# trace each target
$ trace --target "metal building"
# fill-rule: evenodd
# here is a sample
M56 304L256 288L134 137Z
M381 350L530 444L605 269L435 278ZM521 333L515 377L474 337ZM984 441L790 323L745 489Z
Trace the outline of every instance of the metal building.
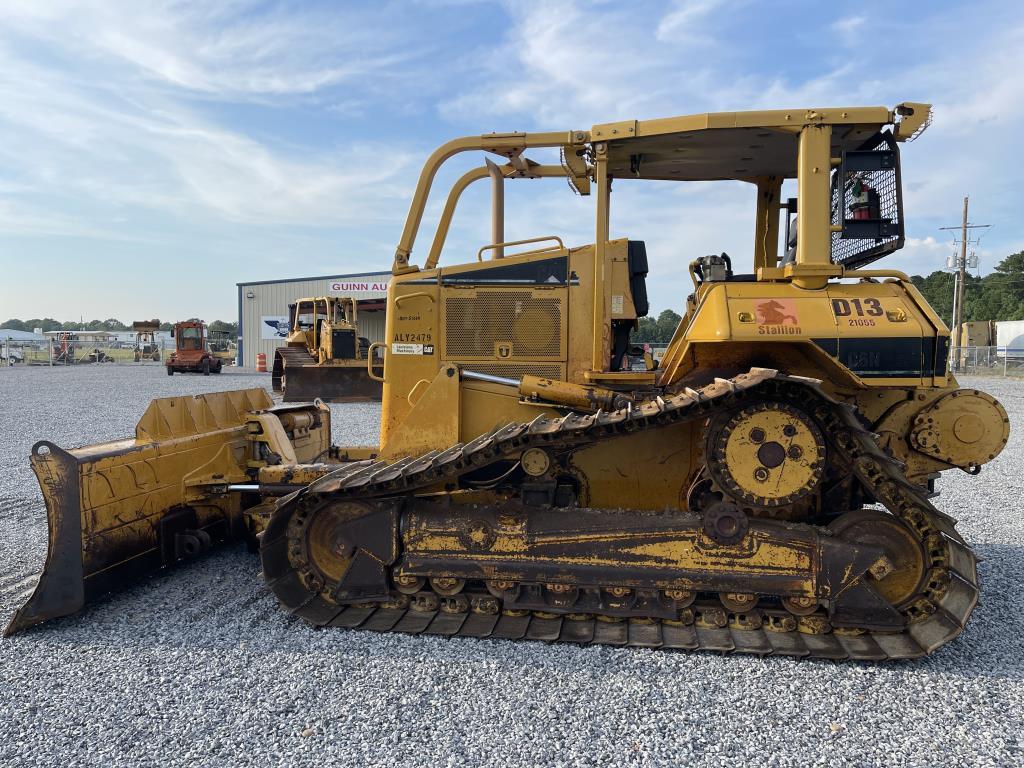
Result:
M361 335L372 341L383 341L387 285L391 277L391 271L238 283L238 348L237 365L255 368L257 352L266 353L268 366L272 363L275 349L284 344L288 328L288 305L302 298L325 296L348 296L358 299L358 321Z

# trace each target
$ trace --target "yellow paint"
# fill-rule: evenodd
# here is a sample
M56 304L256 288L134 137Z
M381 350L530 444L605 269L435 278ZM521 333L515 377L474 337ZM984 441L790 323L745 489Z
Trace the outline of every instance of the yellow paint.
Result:
M1005 436L1000 410L982 399L946 400L957 384L944 372L870 378L859 376L826 350L837 344L901 338L932 346L950 333L905 276L881 269L846 273L831 261L830 176L835 153L857 148L880 130L892 129L900 142L927 125L928 105L908 103L899 107L823 108L704 114L598 124L587 130L488 134L452 140L432 153L421 173L396 250L388 301L380 447L344 447L324 459L329 420L318 430L288 429L262 390L155 401L140 422L135 439L78 450L83 542L93 568L104 568L103 552L147 552L155 543L154 524L164 512L188 502L202 520L239 520L240 496L223 492L228 482L318 477L325 461L395 458L443 449L510 422L565 414L566 407L523 400L519 387L459 379L460 368L521 380L525 375L550 380L543 388L574 408L595 386L649 397L763 365L822 380L825 391L856 406L877 425L883 445L904 463L912 481L961 461L985 461L1001 449ZM612 329L635 322L638 299L631 288L626 233L612 228L611 189L636 180L741 180L756 189L751 266L758 280L697 284L657 372L611 371ZM413 250L434 179L443 163L458 153L481 150L508 159L498 170L505 180L563 175L578 192L596 187L594 243L567 247L547 233L525 233L558 243L542 250L497 258L493 242L473 244L460 264L441 264L448 227L462 190L487 172L478 167L459 178L449 198L423 270L413 262ZM577 450L561 470L578 481L582 505L639 510L682 509L704 463L704 424L686 423L628 435ZM692 532L657 543L609 536L632 555L712 571L741 566L805 578L813 572L814 550L792 541L750 537L744 546L720 552ZM785 179L796 180L800 211L795 264L778 264L779 196ZM496 267L523 267L516 275L528 274L532 263L565 257L568 283L483 282ZM803 459L772 469L767 481L778 495L788 495L805 483L815 444L798 433ZM526 557L530 544L524 531L511 528L498 532L493 552ZM308 300L316 317L356 327L354 312L325 298ZM322 362L332 358L329 332L316 337L296 326L291 342L308 347ZM739 433L726 447L726 460L742 469L754 466L755 448ZM33 457L52 514L59 473L54 462ZM417 529L418 545L457 550L463 543L452 533ZM524 154L538 147L554 148L566 158L560 165L539 166ZM783 423L765 414L751 422L775 436ZM484 490L454 496L454 504L493 500ZM651 265L696 254L650 253ZM616 565L616 556L588 555L585 562ZM924 434L930 417L937 433Z
M569 551L556 559L568 568L575 565L600 566L613 570L625 567L677 569L682 572L754 577L769 576L789 578L795 593L815 594L817 543L812 539L789 539L782 530L753 529L745 542L735 547L723 547L706 540L696 529L684 529L657 534L646 532L629 533L613 531L595 534L534 534L524 527L505 527L495 530L494 542L484 550L468 547L460 534L425 515L413 514L403 538L403 547L408 558L450 556L472 561L491 573L509 574L510 570L549 562L540 552L563 549ZM588 548L588 552L572 553L573 546Z
M975 390L959 390L943 396L918 413L911 427L911 443L916 450L954 466L968 468L986 463L1001 451L1009 438L1009 420L1005 410L991 395Z
M448 447L459 441L459 401L460 397L458 373L454 366L447 366L439 370L405 417L402 430L395 433L387 443L381 446L380 458L391 459L422 454L439 445Z
M793 496L812 483L816 476L815 463L825 458L818 449L815 436L811 434L808 425L785 411L764 410L742 415L726 440L725 453L726 463L734 480L746 493L771 500ZM767 447L775 447L783 456L776 466L764 462L762 455Z

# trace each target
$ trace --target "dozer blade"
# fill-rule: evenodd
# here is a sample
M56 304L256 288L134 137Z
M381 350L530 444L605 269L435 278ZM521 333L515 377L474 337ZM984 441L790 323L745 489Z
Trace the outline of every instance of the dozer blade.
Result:
M327 402L357 402L380 401L382 397L382 383L371 379L364 364L352 366L324 365L294 365L291 360L284 368L283 387L283 402L310 402L318 398Z
M248 390L153 400L137 425L135 438L67 451L45 440L33 445L31 463L43 493L49 526L48 549L43 571L31 596L17 611L3 634L9 635L44 621L76 612L89 602L140 577L204 551L215 543L242 535L239 495L226 493L226 484L246 480L248 415L273 405L265 389Z

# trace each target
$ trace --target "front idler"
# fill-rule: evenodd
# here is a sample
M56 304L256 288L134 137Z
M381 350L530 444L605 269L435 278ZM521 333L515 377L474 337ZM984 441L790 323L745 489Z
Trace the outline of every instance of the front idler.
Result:
M314 494L284 503L275 512L264 535L261 553L265 579L285 607L316 625L326 624L342 611L345 603L356 601L378 601L392 599L390 569L398 554L397 530L399 502L359 502L330 499L323 501Z

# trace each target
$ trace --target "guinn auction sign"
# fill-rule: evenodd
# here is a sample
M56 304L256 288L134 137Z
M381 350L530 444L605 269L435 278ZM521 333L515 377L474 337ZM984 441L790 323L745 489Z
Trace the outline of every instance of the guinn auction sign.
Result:
M384 275L365 279L341 280L331 282L329 287L332 294L348 295L369 294L378 295L382 297L386 294L390 278Z

